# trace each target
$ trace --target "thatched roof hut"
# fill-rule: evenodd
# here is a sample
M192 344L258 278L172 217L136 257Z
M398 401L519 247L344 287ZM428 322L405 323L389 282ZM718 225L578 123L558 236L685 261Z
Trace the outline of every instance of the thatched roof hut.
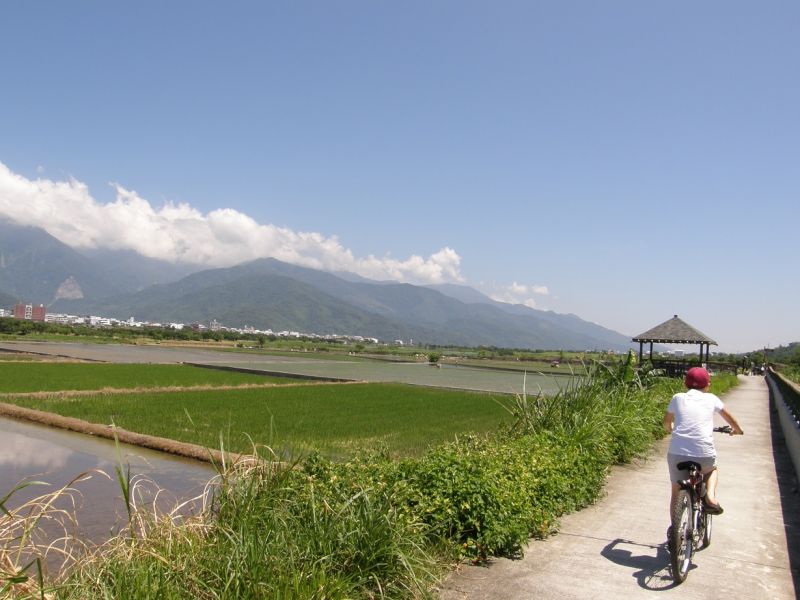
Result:
M672 318L633 338L632 341L640 343L639 358L641 362L643 351L643 343L650 343L649 355L652 362L653 343L685 344L700 344L700 350L699 355L702 362L709 362L710 345L718 345L716 341L701 332L678 317L675 314ZM704 348L705 350L705 361L704 358Z

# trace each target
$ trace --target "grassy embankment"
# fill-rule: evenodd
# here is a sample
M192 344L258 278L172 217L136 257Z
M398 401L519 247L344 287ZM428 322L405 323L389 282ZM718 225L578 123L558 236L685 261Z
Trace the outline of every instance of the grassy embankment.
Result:
M391 460L384 455L361 456L345 462L330 462L315 454L291 469L276 470L262 464L223 478L213 509L196 522L158 525L134 519L130 535L118 538L92 558L80 562L65 578L50 585L54 596L61 598L110 597L143 598L427 598L443 556L517 555L529 535L545 535L554 529L558 516L596 500L609 466L645 451L662 434L660 422L667 400L682 385L676 380L653 381L642 387L624 371L600 372L582 386L563 390L554 398L519 398L512 409L514 421L493 435L462 438L434 447L418 459ZM715 377L713 390L719 393L733 378Z

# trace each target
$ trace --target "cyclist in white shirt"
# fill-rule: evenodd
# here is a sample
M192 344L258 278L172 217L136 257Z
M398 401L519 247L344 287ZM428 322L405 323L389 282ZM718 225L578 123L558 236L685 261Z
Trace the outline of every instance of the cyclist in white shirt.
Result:
M704 499L707 511L712 514L721 514L723 510L716 498L716 489L718 481L716 454L713 437L713 416L716 411L732 428L731 435L742 435L743 431L734 417L725 408L724 404L716 395L709 393L710 377L705 368L693 367L686 373L685 384L689 391L673 396L664 415L664 428L672 437L667 456L672 489L670 509L674 506L680 488L678 481L686 478L689 473L677 469L677 463L689 460L699 463L706 478L706 495Z

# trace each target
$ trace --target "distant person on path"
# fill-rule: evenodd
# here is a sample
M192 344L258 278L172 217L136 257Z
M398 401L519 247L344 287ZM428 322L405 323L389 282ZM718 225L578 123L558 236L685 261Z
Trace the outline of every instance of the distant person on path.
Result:
M678 482L687 477L687 472L678 470L677 463L689 460L699 463L706 478L706 487L707 491L704 501L709 514L722 514L723 510L716 498L716 489L718 481L718 472L716 464L716 451L713 438L713 416L716 411L732 428L731 435L742 435L743 431L734 417L726 410L722 401L715 395L708 392L711 377L705 368L693 367L687 372L684 383L689 391L673 395L664 417L664 429L672 435L667 458L671 482L671 499L670 510L674 506L680 489Z

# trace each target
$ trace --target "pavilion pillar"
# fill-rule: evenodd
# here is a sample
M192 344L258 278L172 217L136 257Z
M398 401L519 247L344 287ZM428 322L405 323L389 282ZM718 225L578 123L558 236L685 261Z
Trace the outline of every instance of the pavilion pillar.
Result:
M643 343L641 340L639 343L639 364L641 364L642 360L643 347Z
M649 345L649 355L650 361L652 364L653 356L653 342L651 341Z

